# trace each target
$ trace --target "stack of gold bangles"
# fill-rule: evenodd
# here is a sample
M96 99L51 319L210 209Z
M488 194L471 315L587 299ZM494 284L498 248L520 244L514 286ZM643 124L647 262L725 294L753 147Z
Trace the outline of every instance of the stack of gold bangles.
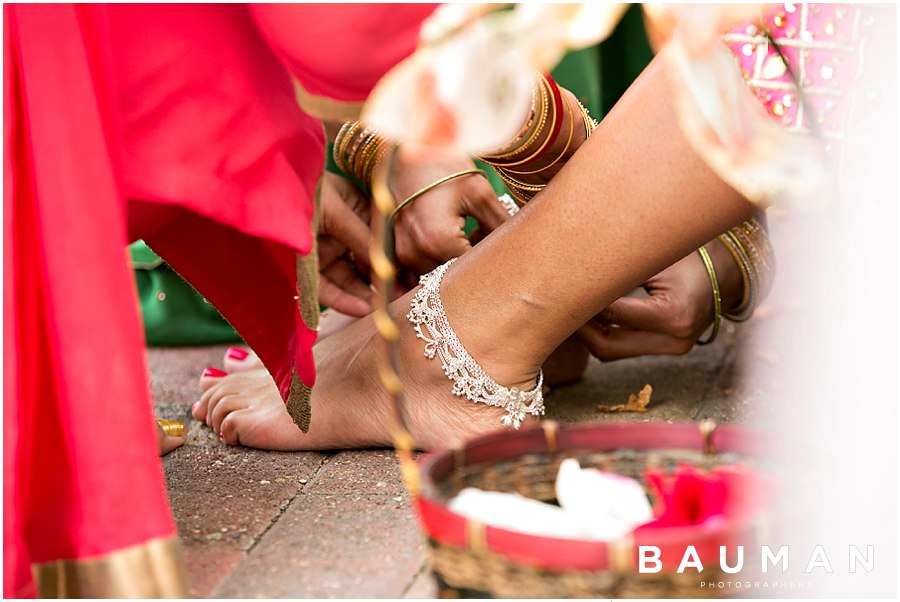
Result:
M532 99L532 111L524 126L507 146L494 153L481 156L482 160L492 166L504 182L510 194L519 205L523 205L532 198L545 187L546 183L536 184L521 181L517 176L538 174L557 164L568 153L574 136L575 120L571 104L563 96L558 85L549 75L539 74ZM548 154L561 134L563 121L563 110L569 115L569 125L566 145L558 155L540 168L523 171L520 167L528 164L533 165ZM590 116L587 110L578 102L585 130L585 135L589 136L597 124Z
M371 185L372 174L377 163L388 151L390 147L388 141L374 130L358 122L346 122L340 129L334 141L333 148L333 157L337 166L345 173L353 176L370 189Z
M573 141L576 126L573 108L556 83L549 75L538 74L532 97L532 108L529 118L511 142L495 153L479 157L493 167L505 184L512 198L521 206L545 187L545 183L534 184L522 181L517 177L539 174L560 162L568 153ZM391 145L373 129L358 122L347 122L340 129L333 143L333 157L336 164L345 173L354 177L370 189L375 166L390 150ZM413 195L398 206L396 212L426 192L443 183L475 172L470 169L445 177ZM567 140L562 150L548 162L542 161L552 150L563 129L564 111L568 114ZM576 99L585 131L585 136L589 136L597 126L585 107ZM535 163L542 166L532 170ZM521 170L528 164L529 170Z
M736 323L749 319L758 305L768 294L771 289L775 271L775 256L766 231L757 219L752 218L717 237L731 254L740 270L743 284L743 295L739 305L723 313L722 302L715 268L708 253L704 247L697 249L708 273L713 295L714 307L714 318L712 330L708 338L697 342L702 345L710 343L716 338L723 317Z
M372 128L366 127L359 122L348 122L340 128L333 145L333 157L337 166L346 173L356 178L370 190L372 189L372 175L377 164L390 149L390 144ZM394 219L399 212L420 197L443 184L467 175L486 175L480 169L472 168L447 175L426 186L409 196L394 209L389 219Z

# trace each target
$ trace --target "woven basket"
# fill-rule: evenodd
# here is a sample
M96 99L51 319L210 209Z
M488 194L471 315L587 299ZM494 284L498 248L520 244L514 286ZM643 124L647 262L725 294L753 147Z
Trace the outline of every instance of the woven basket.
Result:
M462 448L428 455L421 462L421 490L415 501L429 544L432 567L442 597L588 598L605 597L720 597L729 593L711 585L727 577L719 573L719 545L750 544L760 523L722 524L713 529L690 526L645 530L614 543L535 536L479 524L449 510L446 502L464 487L473 486L483 490L513 492L542 501L552 501L559 463L565 458L576 457L583 467L594 467L642 480L644 468L650 464L669 471L683 461L704 470L720 464L750 463L760 444L750 432L733 426L653 423L559 425L549 420L536 429L497 433L472 440ZM637 572L638 545L653 545L661 548L662 572L654 574ZM700 574L692 568L679 575L675 571L688 544L694 545L706 569Z

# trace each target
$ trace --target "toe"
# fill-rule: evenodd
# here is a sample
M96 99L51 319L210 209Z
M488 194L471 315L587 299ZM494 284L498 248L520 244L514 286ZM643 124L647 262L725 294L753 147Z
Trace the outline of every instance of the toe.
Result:
M247 408L249 403L246 397L239 395L230 394L222 397L209 409L209 419L208 423L215 433L222 435L222 424L230 413Z
M245 416L251 412L245 409L240 409L229 413L224 417L220 425L219 430L220 440L229 445L240 445L239 433L241 429L241 425Z
M256 355L248 349L232 346L227 349L223 362L226 373L233 373L251 370L260 367L262 364Z
M191 412L193 417L198 420L206 422L209 404L212 399L219 394L218 389L221 387L222 377L209 379L213 381L206 387L199 400L193 404Z
M200 375L200 387L202 391L205 391L220 381L222 377L226 376L226 372L212 367L206 367Z

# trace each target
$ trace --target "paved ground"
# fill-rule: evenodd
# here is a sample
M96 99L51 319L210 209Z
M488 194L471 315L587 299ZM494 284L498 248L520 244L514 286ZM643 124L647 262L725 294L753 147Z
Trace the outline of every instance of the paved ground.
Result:
M229 447L220 443L207 427L190 418L189 407L196 398L197 375L207 365L220 366L225 347L153 350L148 354L159 416L184 420L190 425L188 443L163 459L170 499L184 547L191 597L432 597L435 589L428 572L423 541L391 451L385 450L350 451L335 453L279 453ZM726 323L717 342L680 357L651 357L604 364L592 360L585 378L578 384L557 389L548 399L548 415L561 421L607 420L680 421L712 418L720 422L744 421L758 393L741 381L735 367L738 353L752 361L774 361L764 350L755 348L749 335ZM650 411L643 414L599 414L596 405L621 403L648 382L655 387Z

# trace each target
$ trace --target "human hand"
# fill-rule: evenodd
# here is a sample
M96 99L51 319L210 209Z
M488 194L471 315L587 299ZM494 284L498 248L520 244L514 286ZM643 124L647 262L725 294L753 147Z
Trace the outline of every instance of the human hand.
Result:
M577 332L593 355L602 361L610 361L638 356L664 354L675 355L687 353L714 321L714 306L709 278L703 263L696 251L645 282L643 288L648 295L639 297L622 297L610 305ZM714 264L722 298L722 312L739 304L743 291L740 270L728 251L720 241L715 240L705 245Z
M398 262L419 274L425 273L450 259L461 255L472 247L464 232L466 217L470 216L479 221L481 231L489 232L508 219L509 215L486 178L475 173L457 178L440 185L400 210L394 221L395 251ZM413 155L397 154L391 185L398 204L417 191L447 175L474 168L473 160L463 155L441 155L436 158L419 154Z
M370 204L368 200L346 179L326 171L323 176L320 198L321 208L317 246L319 265L319 302L344 314L360 317L371 313L373 292L367 281L367 274L369 266L369 247L372 237L369 225Z

